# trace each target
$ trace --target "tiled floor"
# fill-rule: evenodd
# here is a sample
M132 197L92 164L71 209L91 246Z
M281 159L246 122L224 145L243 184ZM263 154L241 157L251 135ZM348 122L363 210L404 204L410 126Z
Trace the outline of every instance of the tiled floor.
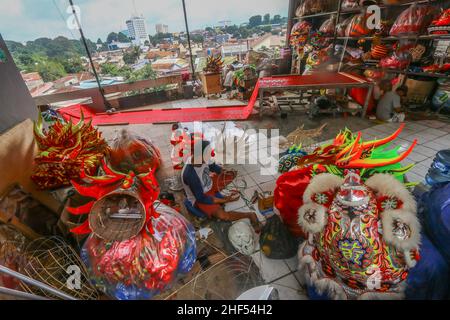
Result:
M414 139L418 139L418 144L410 156L402 162L406 164L415 163L415 167L406 174L410 182L423 182L428 169L437 151L450 148L450 124L434 120L415 122L407 122L404 130L392 145L399 146L401 151L406 150L411 144ZM398 128L398 124L385 124L372 126L369 121L358 118L353 118L349 121L345 119L322 119L318 122L313 123L304 116L300 117L291 117L288 121L277 119L252 120L238 123L243 128L280 128L280 134L286 135L303 123L310 129L326 122L328 126L320 140L324 141L334 137L339 130L346 126L354 131L361 130L364 140L384 137L391 134ZM306 295L299 282L299 275L297 269L297 257L287 260L271 260L258 251L252 257L261 270L261 274L267 283L272 285L279 290L280 298L285 299L307 299ZM150 139L160 148L164 164L158 173L158 180L174 175L170 162L171 147L169 143L170 135L170 124L162 124L160 125L136 125L127 127L138 134ZM242 191L246 199L250 199L255 191L273 191L278 174L272 175L260 175L261 165L248 165L229 166L239 172L238 178L246 181L248 188ZM100 129L106 138L111 141L121 128L117 127L101 127ZM226 206L228 210L246 211L250 210L245 201L241 200ZM265 220L263 216L259 215L261 221Z

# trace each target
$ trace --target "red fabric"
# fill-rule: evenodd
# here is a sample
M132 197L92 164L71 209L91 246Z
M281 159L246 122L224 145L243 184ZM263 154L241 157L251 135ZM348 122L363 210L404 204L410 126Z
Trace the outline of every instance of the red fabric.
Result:
M311 75L299 75L279 76L259 79L256 85L248 105L198 108L183 109L183 113L178 109L159 109L117 112L112 114L102 113L97 113L92 109L84 105L75 105L58 109L59 113L68 121L70 118L79 119L81 114L80 110L82 110L86 119L92 119L92 125L104 125L118 123L141 124L150 123L173 122L213 121L222 120L245 120L251 115L259 94L259 88L292 87L314 85L344 85L366 83L364 79L342 73L318 73Z
M213 186L210 191L205 194L212 197L214 197L219 192L221 191L228 185L233 181L236 176L235 172L223 172L218 175L214 173L211 176L213 182ZM221 204L205 204L196 202L195 206L203 212L210 218L221 208Z
M368 88L351 88L349 91L349 96L356 102L362 106L364 106L368 91ZM367 114L369 115L373 113L372 110L375 111L375 100L371 94L369 101L367 109Z
M279 211L283 222L294 236L306 238L306 233L298 224L298 210L303 204L303 194L309 183L311 178L311 168L304 168L302 169L288 172L280 176L277 181L274 193L274 205Z

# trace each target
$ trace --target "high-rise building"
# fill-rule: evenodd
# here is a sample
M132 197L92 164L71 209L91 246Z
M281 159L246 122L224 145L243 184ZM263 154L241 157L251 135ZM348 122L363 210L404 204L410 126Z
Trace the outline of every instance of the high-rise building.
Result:
M156 24L155 29L156 29L156 33L168 33L168 25L162 24Z
M126 23L128 30L129 36L132 40L133 44L138 45L142 45L146 42L145 41L149 40L148 34L146 30L145 20L143 16L141 14L140 18L139 16L134 16L127 20Z

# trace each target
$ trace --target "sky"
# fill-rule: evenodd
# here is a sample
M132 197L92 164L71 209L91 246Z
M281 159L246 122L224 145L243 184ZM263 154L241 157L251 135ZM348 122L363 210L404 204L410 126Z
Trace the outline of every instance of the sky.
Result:
M103 41L110 32L117 32L126 29L125 21L135 13L142 14L146 20L148 34L155 34L155 24L162 23L169 26L169 32L185 31L182 3L183 0L73 0L74 4L80 6L82 27L86 37L94 41L100 37ZM0 33L4 39L23 42L41 37L53 38L60 35L70 38L79 38L78 30L71 30L67 25L68 18L70 26L69 0L0 0ZM185 0L190 31L208 26L220 25L220 21L230 21L237 24L248 21L249 17L256 14L263 15L267 13L272 15L279 14L284 17L288 14L288 0Z

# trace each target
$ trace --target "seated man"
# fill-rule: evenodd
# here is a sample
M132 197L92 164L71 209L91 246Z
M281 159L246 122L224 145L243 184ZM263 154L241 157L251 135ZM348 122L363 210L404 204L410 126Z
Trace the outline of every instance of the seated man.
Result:
M193 149L190 157L182 170L182 180L187 197L190 202L199 209L206 214L209 218L214 217L226 221L233 221L247 218L251 220L252 224L256 230L260 225L257 217L254 212L245 212L225 211L223 207L224 204L239 200L239 195L235 193L226 197L218 197L218 193L234 180L236 173L232 171L226 172L219 166L215 164L208 164L212 150L209 141L198 141L197 144L201 144L202 155L196 156Z
M385 93L379 101L377 106L376 115L378 120L390 122L403 122L405 119L405 115L402 111L402 106L401 99L405 97L407 93L407 87L403 86L399 87L396 91L392 91L392 86L389 82L385 89Z

